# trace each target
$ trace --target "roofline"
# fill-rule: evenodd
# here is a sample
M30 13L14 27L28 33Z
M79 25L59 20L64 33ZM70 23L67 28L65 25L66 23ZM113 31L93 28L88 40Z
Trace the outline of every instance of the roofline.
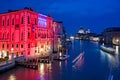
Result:
M14 13L24 11L30 12L40 15L51 18L52 20L53 18L43 14L33 11L25 9L21 9L23 10L16 10L11 12L7 12L0 14L0 16L1 16Z

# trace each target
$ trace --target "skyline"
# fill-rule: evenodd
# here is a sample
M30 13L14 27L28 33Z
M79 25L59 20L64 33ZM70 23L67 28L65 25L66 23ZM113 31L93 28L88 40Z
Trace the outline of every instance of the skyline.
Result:
M104 1L104 0L99 1L93 0L87 0L81 1L83 0L78 0L72 1L74 0L68 0L64 1L64 0L59 1L51 0L46 1L42 0L40 1L34 0L36 1L30 0L22 0L18 1L14 0L3 0L5 1L1 1L0 5L1 11L0 9L0 13L6 12L10 9L15 10L23 9L25 7L31 7L33 8L35 12L39 12L39 13L47 15L50 14L55 20L56 21L62 21L65 28L68 34L68 35L72 35L79 31L77 30L80 29L80 26L83 26L84 29L90 28L91 32L100 33L106 28L109 27L119 27L120 25L120 7L119 5L120 1L118 0L108 0Z

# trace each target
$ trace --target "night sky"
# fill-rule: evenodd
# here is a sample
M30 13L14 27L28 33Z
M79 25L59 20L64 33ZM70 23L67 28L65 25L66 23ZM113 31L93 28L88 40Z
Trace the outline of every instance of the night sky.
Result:
M49 13L55 20L56 21L63 21L63 26L64 26L66 30L68 35L74 35L82 25L84 29L90 28L91 32L100 33L106 28L109 27L120 27L120 0L1 0L0 3L0 13L7 12L9 8L10 9L16 10L17 9L23 9L25 7L31 7L35 10L34 11L38 12L42 14L48 15Z

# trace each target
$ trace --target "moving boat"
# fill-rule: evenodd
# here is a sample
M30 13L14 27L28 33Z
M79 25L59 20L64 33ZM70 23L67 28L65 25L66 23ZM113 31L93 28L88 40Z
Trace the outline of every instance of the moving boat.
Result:
M83 65L84 61L84 52L80 53L77 57L78 58L76 58L72 61L73 65L72 67L75 69L81 69L79 68Z
M110 47L106 47L102 45L101 44L100 49L106 52L114 55L115 53L115 49L114 49Z
M74 63L77 61L82 59L84 54L84 52L81 53L71 62Z
M69 55L65 54L67 55L60 56L59 59L60 60L65 60L69 58Z

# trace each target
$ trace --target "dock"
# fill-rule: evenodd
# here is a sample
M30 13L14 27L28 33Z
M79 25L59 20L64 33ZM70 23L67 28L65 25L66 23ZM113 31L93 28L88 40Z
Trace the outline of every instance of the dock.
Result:
M38 69L38 63L34 63L22 62L18 62L16 61L15 63L17 66L21 66L27 68L34 69Z

